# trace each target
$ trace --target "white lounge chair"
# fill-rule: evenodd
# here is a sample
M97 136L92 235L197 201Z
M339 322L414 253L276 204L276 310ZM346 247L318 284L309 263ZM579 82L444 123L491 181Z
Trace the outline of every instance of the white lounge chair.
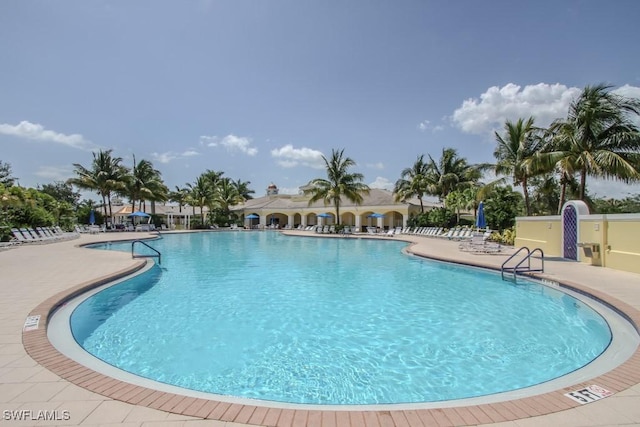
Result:
M16 241L23 243L28 243L33 241L32 237L26 238L28 237L24 236L20 230L16 228L12 228L11 231Z

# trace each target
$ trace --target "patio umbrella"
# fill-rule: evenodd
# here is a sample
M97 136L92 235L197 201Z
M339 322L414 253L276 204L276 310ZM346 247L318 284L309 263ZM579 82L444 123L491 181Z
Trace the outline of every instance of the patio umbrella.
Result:
M369 219L369 227L371 227L371 218L380 218L384 217L384 214L378 213L372 213L367 216Z
M318 216L316 217L321 218L330 218L331 216L330 214L326 213L321 213L316 215ZM320 222L319 225L321 225Z
M255 214L250 214L245 217L246 220L247 218L250 222L250 228L253 228L253 219L258 219L259 217L259 215Z
M486 221L484 213L484 205L482 201L479 203L476 221L476 227L479 229L486 228Z
M145 218L149 218L149 223L151 219L151 215L148 214L144 212L138 211L136 211L129 215L128 216L128 217L133 218L139 217L140 218L144 217Z
M130 217L150 217L150 215L146 213L139 211L137 211L127 216Z
M89 221L90 225L94 225L95 223L95 213L93 209L90 212L89 217Z

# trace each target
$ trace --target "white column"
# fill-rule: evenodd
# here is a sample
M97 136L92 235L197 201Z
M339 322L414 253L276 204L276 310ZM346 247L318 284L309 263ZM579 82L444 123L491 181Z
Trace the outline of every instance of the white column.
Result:
M294 228L295 215L291 214L289 214L288 217L288 225L290 228Z

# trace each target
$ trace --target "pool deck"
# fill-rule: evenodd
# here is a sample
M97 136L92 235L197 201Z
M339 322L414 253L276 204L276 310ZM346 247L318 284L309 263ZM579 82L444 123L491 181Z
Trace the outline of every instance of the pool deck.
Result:
M112 379L80 365L57 352L47 339L45 326L49 312L68 296L141 266L145 261L134 259L127 253L89 250L78 245L94 242L149 237L148 233L115 233L109 234L82 235L77 239L40 245L24 244L14 249L0 250L0 424L10 426L53 425L108 426L212 426L257 425L280 426L433 426L476 425L525 426L591 426L640 425L640 349L627 361L609 373L565 389L505 402L450 408L382 411L330 411L282 409L226 403L160 392ZM640 326L640 275L560 260L546 260L544 278L585 290L614 306L636 324ZM410 252L428 257L496 268L505 260L507 255L479 255L461 252L457 242L419 236L379 237L379 239L411 240ZM582 406L563 393L595 383L615 393L611 396ZM32 315L41 315L40 325L35 329L23 331L26 318ZM310 232L286 232L290 234L312 236ZM39 415L56 418L47 420L35 420ZM32 419L16 420L19 415Z

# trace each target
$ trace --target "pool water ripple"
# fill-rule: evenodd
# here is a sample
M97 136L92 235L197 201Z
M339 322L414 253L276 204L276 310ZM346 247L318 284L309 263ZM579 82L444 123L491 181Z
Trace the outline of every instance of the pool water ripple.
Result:
M590 362L605 350L612 337L604 319L585 304L557 290L528 282L509 284L491 272L439 263L401 254L403 243L360 239L320 239L287 237L268 232L170 235L151 244L163 252L163 266L92 296L77 308L71 318L74 337L88 352L122 369L155 380L195 390L235 396L295 403L330 404L370 404L438 401L485 395L534 385L568 373ZM113 245L109 248L127 250L130 246Z

